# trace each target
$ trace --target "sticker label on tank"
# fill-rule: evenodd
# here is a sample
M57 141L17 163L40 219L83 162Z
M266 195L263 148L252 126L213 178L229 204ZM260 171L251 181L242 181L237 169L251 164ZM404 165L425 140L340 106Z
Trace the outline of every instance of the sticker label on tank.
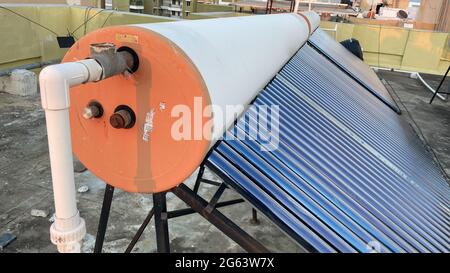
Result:
M116 41L126 43L130 43L137 44L139 39L137 35L123 34L118 33L117 35L116 33Z
M155 112L153 108L151 111L146 114L145 122L143 128L144 133L143 134L143 139L146 143L147 142L149 141L150 133L152 132L153 128L153 120Z

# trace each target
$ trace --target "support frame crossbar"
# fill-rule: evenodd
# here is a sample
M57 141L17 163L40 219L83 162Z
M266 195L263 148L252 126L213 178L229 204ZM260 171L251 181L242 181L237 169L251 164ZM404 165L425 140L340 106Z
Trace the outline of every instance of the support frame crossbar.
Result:
M268 253L268 249L247 233L219 211L218 208L224 207L245 202L242 198L219 202L222 195L228 187L225 183L202 178L206 167L202 164L199 171L193 190L182 184L166 192L156 193L152 194L154 205L149 212L127 247L124 253L129 253L133 250L152 218L155 218L155 225L157 248L157 253L170 253L169 225L168 220L174 218L197 213L199 214L237 243L246 251L256 253ZM102 252L114 191L114 187L107 184L105 190L94 250L94 254ZM168 192L171 192L189 206L188 208L168 211L166 196ZM203 199L198 193L201 182L219 187L209 202ZM258 224L257 214L256 210L252 208L252 213L251 224Z

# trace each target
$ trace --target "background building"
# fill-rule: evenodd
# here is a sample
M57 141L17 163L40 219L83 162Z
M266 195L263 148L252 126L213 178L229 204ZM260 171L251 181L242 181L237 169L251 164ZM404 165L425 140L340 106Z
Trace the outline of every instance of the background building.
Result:
M312 9L322 14L322 20L328 20L330 16L335 15L341 16L349 20L349 22L359 24L375 24L402 27L407 25L417 29L433 30L444 32L450 32L450 0L334 0L312 0L311 5ZM177 18L189 18L189 16L198 13L222 13L227 16L225 13L237 12L256 13L266 13L267 5L267 1L261 0L38 0L0 0L0 3L20 3L35 4L39 3L54 4L65 4L95 7L102 7L108 9L120 11L125 11ZM373 10L382 3L387 9L401 9L407 11L409 15L408 20L402 20L395 16L391 18L384 16L380 16L379 20L373 20L365 18L355 18L359 14L353 8L358 7L363 12ZM288 12L291 5L291 1L285 0L268 0L273 2L273 12ZM300 10L304 10L309 8L310 0L301 0ZM348 4L349 8L343 8L342 3Z
M183 18L189 17L193 13L216 12L229 12L234 11L234 7L230 5L231 2L212 1L192 0L148 0L150 1L145 1L145 5L152 5L152 13L147 12L148 8L145 6L146 13L150 14L170 17Z
M414 27L420 29L433 30L446 32L450 32L450 0L359 0L361 9L366 11L371 9L378 4L382 3L391 8L402 9L410 12L414 10L415 15Z

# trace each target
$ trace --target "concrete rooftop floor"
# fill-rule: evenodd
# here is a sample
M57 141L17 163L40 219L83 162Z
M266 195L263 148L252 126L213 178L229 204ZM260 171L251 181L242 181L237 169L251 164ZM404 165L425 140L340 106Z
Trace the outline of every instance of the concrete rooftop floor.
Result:
M53 201L44 114L40 106L39 97L25 98L0 92L0 235L6 232L15 234L18 238L0 252L56 252L56 248L51 243L49 239L50 218L53 213ZM406 116L410 116L412 125L419 127L419 132L430 146L446 172L450 175L450 109L448 103L438 99L430 106L428 102L432 94L417 80L409 78L406 74L380 71L379 76L387 82L395 92L395 96ZM241 248L201 217L196 214L169 220L169 229L171 240L171 251L176 252L244 252ZM104 252L123 252L136 231L152 206L152 199L150 195L140 194L131 194L116 190L114 197L104 248ZM250 223L251 207L247 202L219 209L273 252L303 252L297 245L266 218L259 214L260 223L256 226ZM79 209L87 224L87 234L83 247L83 252L92 252L94 244L105 184L87 171L76 175L77 188L86 185L90 191L77 194ZM134 249L134 252L156 252L156 246L153 220ZM168 209L183 208L184 203L168 193ZM200 192L203 197L210 199L216 187L203 184ZM30 215L31 209L41 209L49 212L48 217L36 217ZM227 190L221 201L240 197L231 190ZM437 86L440 77L426 76L426 80L433 86ZM207 171L205 178L219 180L211 172ZM195 178L194 174L185 182L192 187Z

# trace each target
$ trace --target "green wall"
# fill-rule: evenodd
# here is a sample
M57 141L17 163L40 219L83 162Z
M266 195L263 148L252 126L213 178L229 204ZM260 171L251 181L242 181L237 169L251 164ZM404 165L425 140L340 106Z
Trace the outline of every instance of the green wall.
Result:
M325 29L337 29L337 31L328 31L328 33L338 41L353 38L359 40L363 49L364 53L365 62L373 66L392 68L402 70L434 74L444 74L450 63L450 51L448 45L448 41L450 38L450 33L437 32L376 25L350 24L321 21L321 27Z
M120 11L129 11L130 1L131 0L114 0L112 1L113 7L113 9Z
M54 34L11 13L0 8L0 38L2 42L0 44L0 69L33 62L58 58L66 51L58 48L56 38ZM62 36L67 34L67 28L70 24L70 8L52 7L51 6L41 7L15 6L10 8L26 17L47 27Z
M55 32L60 36L66 36L68 31L73 32L76 28L84 23L86 18L94 17L86 24L86 28L83 26L73 33L77 39L88 33L101 27L105 27L113 25L147 23L174 21L169 18L124 12L104 10L99 13L100 9L87 9L83 7L56 6L46 5L33 5L9 6L3 3L3 5L32 20L45 26ZM56 35L36 25L5 10L0 9L0 41L0 70L19 66L25 64L45 61L57 59L62 59L67 49L59 49L56 39Z

